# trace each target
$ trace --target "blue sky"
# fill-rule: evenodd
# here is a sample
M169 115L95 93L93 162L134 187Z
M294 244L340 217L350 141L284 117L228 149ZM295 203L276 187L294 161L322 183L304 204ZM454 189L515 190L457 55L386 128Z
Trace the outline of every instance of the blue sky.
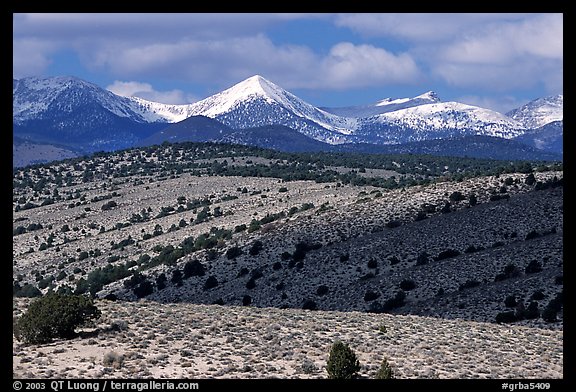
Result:
M443 101L458 101L505 112L536 98L563 93L563 14L416 14L197 14L54 14L13 14L13 77L73 75L89 81L122 95L131 95L166 103L193 103L257 73L316 106L344 106L369 104L385 98L413 97L430 90L435 91Z

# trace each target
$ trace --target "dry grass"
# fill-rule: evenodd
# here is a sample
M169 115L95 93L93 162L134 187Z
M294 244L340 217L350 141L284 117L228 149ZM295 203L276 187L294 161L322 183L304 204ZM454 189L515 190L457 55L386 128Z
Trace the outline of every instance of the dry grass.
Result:
M38 346L25 346L15 340L13 346L13 378L146 378L327 378L325 367L331 344L337 339L347 342L357 354L362 366L360 373L361 378L374 378L383 358L387 359L397 378L563 378L563 331L405 315L370 314L357 312L311 311L304 310L184 304L162 304L146 301L124 303L99 300L97 304L104 314L99 325L100 332L91 345L81 338ZM129 328L122 331L110 331L109 326L121 313ZM27 300L17 299L15 314L25 307ZM146 326L154 326L154 335L146 334ZM386 326L386 333L381 332L381 325Z

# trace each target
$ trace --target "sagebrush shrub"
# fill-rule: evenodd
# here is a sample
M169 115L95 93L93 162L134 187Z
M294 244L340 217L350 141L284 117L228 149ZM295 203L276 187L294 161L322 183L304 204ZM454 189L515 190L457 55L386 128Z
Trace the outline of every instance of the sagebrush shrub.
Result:
M360 367L359 361L356 355L348 345L340 341L336 341L331 348L327 365L327 370L329 378L334 379L352 379L356 377Z
M25 314L20 317L16 322L14 326L14 334L17 339L29 344L39 344L51 342L55 338L71 338L75 336L75 329L80 326L84 325L93 320L97 319L101 316L101 312L94 304L92 299L86 296L80 295L65 295L54 293L50 293L45 296L38 299L31 303Z
M376 375L376 379L390 379L394 378L392 369L388 362L386 358L384 358L378 371Z

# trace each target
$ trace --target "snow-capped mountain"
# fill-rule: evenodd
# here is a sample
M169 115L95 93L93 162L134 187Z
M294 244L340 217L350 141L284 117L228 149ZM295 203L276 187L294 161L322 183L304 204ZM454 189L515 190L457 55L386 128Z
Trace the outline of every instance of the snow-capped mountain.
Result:
M191 105L191 114L211 117L233 128L246 128L267 125L285 125L315 139L335 143L339 143L353 140L347 137L356 128L357 120L337 116L317 108L269 81L259 75L255 75L223 91Z
M119 96L94 84L74 77L63 76L46 78L30 77L13 81L13 122L21 123L31 119L35 120L53 115L52 111L56 109L61 113L71 114L87 103L95 103L118 117L129 118L134 121L144 123L160 122L165 123L177 122L189 117L190 105L171 105L147 101L136 97L125 97Z
M355 106L328 108L323 107L322 110L340 116L345 117L358 118L369 117L397 110L427 104L440 102L440 98L433 91L429 91L413 98L401 98L397 99L385 98L371 105Z
M484 135L511 138L524 133L524 127L519 123L499 113L486 109L454 102L442 103L436 94L431 91L413 98L385 99L369 106L328 109L320 109L304 101L257 74L220 93L214 95L192 105L191 112L195 115L202 115L216 119L233 128L245 128L266 125L285 125L317 140L333 144L349 142L360 142L382 144L390 144L455 136L474 135Z
M128 98L119 96L96 85L74 77L55 77L45 78L30 77L13 81L13 134L31 141L69 145L82 151L108 150L129 147L139 140L164 127L170 122L186 118L188 105L167 105L150 102L137 98Z
M396 144L408 142L452 137L474 135L494 136L509 139L523 134L525 130L522 124L497 112L475 106L454 102L437 102L396 110L360 120L359 131L369 137L376 138L382 144Z
M536 99L518 108L506 113L506 115L523 124L526 129L533 129L541 127L549 123L563 120L563 94Z
M363 143L383 145L478 135L510 139L524 135L530 126L562 117L562 96L537 100L512 112L508 116L483 108L455 102L444 102L432 91L412 98L384 99L371 105L340 108L317 108L261 76L255 75L225 90L196 103L187 105L167 105L133 97L122 97L91 83L72 77L37 78L33 77L13 81L13 134L28 141L64 145L81 152L89 152L130 147L151 140L160 140L166 137L171 140L201 140L219 138L238 138L244 143L257 139L260 144L271 137L269 133L282 128L269 126L284 126L317 141L334 145L349 143ZM170 129L163 133L172 123L179 123L196 116L203 116L216 121L210 129L205 128L206 121L198 118L185 126ZM259 128L257 137L241 130ZM295 145L302 139L284 132ZM543 146L547 143L530 143L537 146Z

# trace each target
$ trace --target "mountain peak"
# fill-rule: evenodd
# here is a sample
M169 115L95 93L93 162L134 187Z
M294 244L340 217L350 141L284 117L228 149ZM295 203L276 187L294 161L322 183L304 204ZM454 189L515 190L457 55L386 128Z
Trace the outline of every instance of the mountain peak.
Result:
M283 91L280 87L271 82L260 75L256 74L240 82L228 89L224 91L224 93L228 92L233 95L243 98L245 98L251 95L257 95L272 98L279 93Z
M274 102L278 103L282 102L286 102L287 98L292 95L275 84L266 79L260 75L254 75L225 90L192 105L194 108L193 114L201 114L209 117L213 117L224 112L231 110L239 104L257 99L263 99L270 103Z
M522 106L507 113L506 115L521 123L528 129L533 129L541 127L551 122L563 120L563 94L545 97L544 97L533 100Z
M429 91L416 97L413 98L416 99L424 99L429 100L435 103L435 102L439 102L441 101L437 94L433 91Z

